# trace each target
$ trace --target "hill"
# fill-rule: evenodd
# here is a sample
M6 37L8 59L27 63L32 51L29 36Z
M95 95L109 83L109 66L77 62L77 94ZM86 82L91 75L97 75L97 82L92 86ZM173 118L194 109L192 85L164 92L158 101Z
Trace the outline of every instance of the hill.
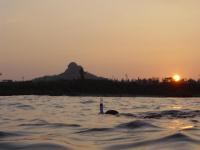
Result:
M84 68L80 65L76 64L78 63L72 62L68 65L68 67L63 73L56 75L49 76L45 76L33 79L33 81L48 81L65 80L72 80L83 79L81 80L85 79L100 80L107 79L103 77L98 77L98 76L88 72L84 71Z

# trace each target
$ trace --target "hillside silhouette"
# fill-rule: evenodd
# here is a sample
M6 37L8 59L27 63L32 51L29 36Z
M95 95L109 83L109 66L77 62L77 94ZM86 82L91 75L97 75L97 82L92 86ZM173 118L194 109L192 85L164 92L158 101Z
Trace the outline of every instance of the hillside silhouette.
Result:
M63 73L56 75L40 77L33 80L34 81L50 81L67 80L71 80L84 79L101 80L106 78L100 77L99 77L91 73L85 71L83 67L74 62L70 62L72 63L69 63L68 67Z

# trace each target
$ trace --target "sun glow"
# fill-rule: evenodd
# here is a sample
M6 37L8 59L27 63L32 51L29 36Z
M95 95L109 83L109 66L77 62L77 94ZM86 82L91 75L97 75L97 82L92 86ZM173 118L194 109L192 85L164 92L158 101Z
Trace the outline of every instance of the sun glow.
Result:
M179 82L181 79L180 75L176 74L174 76L173 74L173 79L175 82Z

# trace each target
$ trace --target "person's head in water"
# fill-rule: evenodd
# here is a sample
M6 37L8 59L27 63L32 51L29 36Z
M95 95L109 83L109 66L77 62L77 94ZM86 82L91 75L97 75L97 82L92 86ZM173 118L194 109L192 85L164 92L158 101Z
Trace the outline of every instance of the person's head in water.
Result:
M117 115L120 113L118 111L114 110L108 110L104 113L104 109L103 100L104 99L100 98L100 114L105 114L113 115Z
M103 104L103 100L104 99L100 98L100 114L103 114L104 113L103 106L104 108Z

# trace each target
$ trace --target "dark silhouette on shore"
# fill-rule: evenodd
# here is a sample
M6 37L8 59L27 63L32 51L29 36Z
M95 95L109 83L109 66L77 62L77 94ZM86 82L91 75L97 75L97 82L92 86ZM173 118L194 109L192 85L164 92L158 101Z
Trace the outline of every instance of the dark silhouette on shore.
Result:
M200 97L200 80L192 80L194 79L183 80L176 82L171 78L166 78L161 81L157 78L143 79L135 79L129 80L131 79L126 78L126 80L120 80L108 79L101 77L97 77L97 76L87 72L80 66L75 63L70 63L67 70L63 73L58 75L52 76L48 76L39 78L29 81L8 81L10 82L4 81L0 82L0 96L19 95L58 95L81 96L144 96L179 97Z
M93 74L83 70L85 69L80 65L76 64L78 63L72 62L68 65L68 67L63 73L56 75L46 76L37 78L32 81L50 81L67 80L75 80L79 79L84 80L84 79L99 80L106 79L102 77L99 77Z
M173 82L175 81L169 82L161 81L153 79L148 79L126 80L110 80L106 79L102 80L81 79L69 80L45 81L32 81L0 82L0 95L54 95L85 96L141 96L148 96L183 97L200 97L200 81L193 80L191 79L187 80L183 80L179 82Z

